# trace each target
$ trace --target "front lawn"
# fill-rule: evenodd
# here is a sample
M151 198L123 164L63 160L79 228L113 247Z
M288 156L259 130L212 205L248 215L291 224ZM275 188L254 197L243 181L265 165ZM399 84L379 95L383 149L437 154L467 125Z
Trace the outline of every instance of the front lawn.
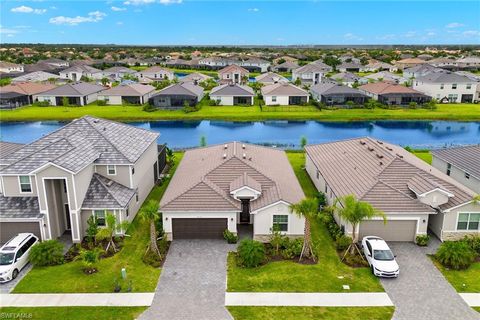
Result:
M253 269L241 268L236 265L235 256L232 252L228 258L228 275L227 290L235 292L326 292L380 292L384 290L377 278L373 276L368 268L351 268L342 263L338 256L332 240L325 226L320 221L312 221L312 238L319 261L316 265L305 265L290 261L283 261L271 262L267 264ZM315 194L316 190L307 173L303 168L305 154L292 152L287 154L289 159L300 183L307 197ZM344 290L341 285L349 285L351 290Z
M416 156L429 164L433 163L432 162L432 153L431 155L430 151L424 150L413 150L412 153Z
M0 309L0 313L2 319L21 319L44 320L58 319L73 320L89 320L93 319L110 320L132 320L137 318L147 307L4 307Z
M229 312L231 313L235 320L275 320L279 319L286 320L319 320L323 319L334 320L387 320L391 319L394 311L394 307L245 307L228 307Z
M471 265L468 269L464 270L454 270L443 267L440 263L436 261L434 257L430 257L436 266L442 273L449 283L454 287L457 292L465 292L476 293L480 292L480 262L476 262Z
M35 267L22 279L14 289L14 293L52 293L113 292L115 279L121 279L121 269L126 267L128 279L132 281L132 292L149 292L154 291L160 274L160 269L149 266L142 261L146 246L149 240L149 227L148 223L140 220L137 216L129 228L123 249L113 257L101 259L97 266L98 272L87 276L82 271L82 261L75 261L56 266L46 267ZM165 181L161 186L155 186L150 193L144 203L152 199L159 201L165 191L169 181ZM183 154L176 153L176 162L170 173L174 172ZM126 291L128 283L123 282L122 291Z

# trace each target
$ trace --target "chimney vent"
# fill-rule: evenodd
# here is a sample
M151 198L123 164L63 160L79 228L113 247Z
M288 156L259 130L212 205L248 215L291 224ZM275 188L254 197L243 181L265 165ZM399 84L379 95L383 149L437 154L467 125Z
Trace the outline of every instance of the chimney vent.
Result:
M224 147L224 149L228 149L228 144L225 144Z
M223 155L223 159L226 159L227 158L227 154L225 152Z
M376 156L380 159L382 159L384 156L380 154L376 154Z
M245 149L246 149L246 145L244 144L242 144L242 148Z
M370 152L374 151L374 148L369 146L368 149Z
M246 159L246 153L243 153L243 159Z

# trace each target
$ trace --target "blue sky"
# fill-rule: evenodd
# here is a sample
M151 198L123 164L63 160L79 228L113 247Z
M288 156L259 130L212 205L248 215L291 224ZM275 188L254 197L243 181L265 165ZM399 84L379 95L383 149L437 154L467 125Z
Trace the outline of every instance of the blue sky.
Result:
M67 0L59 1L36 0L32 1L2 0L0 4L0 42L47 43L74 43L167 45L182 44L191 45L210 44L215 45L228 44L232 45L261 44L283 45L294 44L480 44L480 1L367 1L214 1L160 0L72 1Z

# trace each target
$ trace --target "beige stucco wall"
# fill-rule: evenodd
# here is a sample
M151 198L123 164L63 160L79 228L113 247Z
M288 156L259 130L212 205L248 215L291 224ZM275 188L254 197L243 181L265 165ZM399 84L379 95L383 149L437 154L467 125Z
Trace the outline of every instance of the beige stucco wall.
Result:
M30 193L24 193L20 192L20 187L19 176L2 176L2 185L5 197L6 196L37 196L37 189L36 180L35 176L30 176L31 182L32 192Z
M125 186L130 187L130 176L131 166L129 165L116 165L116 174L114 175L110 175L108 174L107 165L95 165L95 172L96 172L101 175L121 184Z
M472 234L479 235L480 231L469 231L457 230L457 221L459 213L480 213L480 203L471 202L453 210L449 212L444 213L443 227L441 231L441 240L454 240L462 238L468 234Z
M253 214L253 229L254 237L259 240L264 241L268 240L270 236L273 225L273 215L288 215L288 231L284 232L285 235L290 236L303 236L304 233L305 221L303 217L299 217L294 213L290 212L289 207L287 204L280 202L276 204L271 206L264 209L259 210Z
M450 176L455 180L459 182L477 193L480 193L480 179L477 178L471 175L469 179L465 179L465 171L462 170L452 165L450 171ZM442 172L446 174L447 170L447 162L437 157L433 156L432 161L432 166L438 169Z

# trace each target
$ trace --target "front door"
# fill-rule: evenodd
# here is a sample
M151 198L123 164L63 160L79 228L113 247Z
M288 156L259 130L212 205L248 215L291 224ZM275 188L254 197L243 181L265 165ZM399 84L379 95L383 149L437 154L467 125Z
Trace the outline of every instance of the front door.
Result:
M250 200L248 199L242 199L241 202L242 206L242 210L240 216L240 223L244 223L246 224L250 223Z
M66 203L64 205L65 210L66 224L66 228L67 230L71 230L71 223L70 216L69 205L70 204Z

